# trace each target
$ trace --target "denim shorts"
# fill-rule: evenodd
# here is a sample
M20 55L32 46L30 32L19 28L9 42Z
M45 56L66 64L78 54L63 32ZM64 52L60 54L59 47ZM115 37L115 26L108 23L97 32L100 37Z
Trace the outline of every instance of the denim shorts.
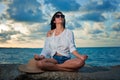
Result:
M61 64L65 62L65 61L70 59L70 57L63 56L59 56L55 55L53 57L56 61L57 59L58 64Z

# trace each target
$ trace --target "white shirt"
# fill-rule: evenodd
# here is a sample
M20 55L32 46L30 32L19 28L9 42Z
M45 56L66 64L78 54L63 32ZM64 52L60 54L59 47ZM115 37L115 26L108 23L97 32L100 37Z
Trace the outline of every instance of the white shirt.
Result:
M70 51L71 53L75 50L76 50L75 44L74 41L74 36L73 32L68 29L64 29L64 31L60 34L57 36L55 36L55 31L54 31L52 36L50 37L48 37L46 38L44 48L43 47L42 51L40 55L42 55L46 57L48 56L53 57L54 56L56 52L64 56L69 57L70 57Z

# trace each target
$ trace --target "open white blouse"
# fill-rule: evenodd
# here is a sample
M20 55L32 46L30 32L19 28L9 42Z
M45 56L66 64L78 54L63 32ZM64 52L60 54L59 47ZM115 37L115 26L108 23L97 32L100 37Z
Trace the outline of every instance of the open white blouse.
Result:
M50 37L46 37L44 48L43 47L42 51L40 55L42 55L46 57L50 56L52 58L55 54L56 52L64 56L69 57L70 57L70 53L71 53L75 50L76 50L75 44L74 41L74 35L72 31L68 29L64 29L64 31L60 34L57 36L55 36L55 31L54 31L52 36Z

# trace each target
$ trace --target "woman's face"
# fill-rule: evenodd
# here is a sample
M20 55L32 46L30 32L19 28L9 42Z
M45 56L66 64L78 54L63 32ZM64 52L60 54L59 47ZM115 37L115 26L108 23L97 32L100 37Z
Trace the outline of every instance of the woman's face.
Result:
M66 17L62 14L59 13L55 15L55 19L54 23L58 24L62 24L64 21L64 17Z

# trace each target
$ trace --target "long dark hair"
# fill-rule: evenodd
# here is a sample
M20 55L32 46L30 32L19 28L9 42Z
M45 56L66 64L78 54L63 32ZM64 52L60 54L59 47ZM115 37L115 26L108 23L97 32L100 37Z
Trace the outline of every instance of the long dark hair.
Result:
M51 24L51 30L52 30L56 28L56 24L54 23L55 19L55 17L58 13L59 14L63 15L63 13L59 11L55 13L52 18L51 21L50 26ZM65 28L65 19L64 17L63 27Z

